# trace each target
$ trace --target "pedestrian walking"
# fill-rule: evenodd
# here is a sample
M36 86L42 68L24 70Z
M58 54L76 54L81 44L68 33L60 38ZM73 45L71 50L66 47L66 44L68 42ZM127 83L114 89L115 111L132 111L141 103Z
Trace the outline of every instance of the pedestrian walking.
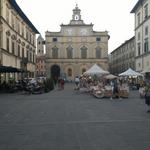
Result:
M62 89L61 88L61 78L59 77L57 82L58 84L58 90Z
M79 90L79 84L80 80L78 76L76 76L75 79L75 90Z
M64 86L65 82L63 78L60 80L60 84L62 91L64 88Z
M118 83L117 79L115 79L113 85L113 97L115 98L119 98L119 90Z
M112 100L114 91L114 81L112 80L110 81L111 91L111 95L110 99Z

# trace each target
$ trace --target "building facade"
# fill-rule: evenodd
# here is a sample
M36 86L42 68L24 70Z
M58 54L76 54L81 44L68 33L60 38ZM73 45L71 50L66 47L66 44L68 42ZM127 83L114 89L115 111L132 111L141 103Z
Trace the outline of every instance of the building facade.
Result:
M93 24L85 24L83 20L81 18L80 10L76 4L75 10L74 8L73 11L72 19L68 25L61 24L61 30L58 32L51 32L47 31L45 35L46 45L46 64L47 76L50 77L54 77L63 76L69 80L73 80L76 75L80 75L88 69L94 64L96 63L100 66L105 70L108 70L108 44L109 36L107 31L99 32L93 30Z
M113 51L111 52L110 61L110 72L113 74L117 75L125 71L129 68L133 68L131 69L135 70L135 37L134 37L130 38L130 39L126 41L121 45Z
M39 33L38 31L31 22L26 16L18 5L15 0L0 0L0 65L5 67L10 66L14 68L20 69L24 70L27 74L25 74L29 76L32 77L35 75L35 60L36 40L36 34ZM17 79L19 75L15 73L15 78ZM8 77L11 74L7 74Z
M45 58L44 45L45 41L44 40L40 34L39 37L37 39L37 47L36 62L36 77L45 77L46 75L46 67L45 60L46 56Z
M136 71L140 71L139 72L149 69L150 69L150 35L150 0L138 0L138 1L132 10L132 11L130 12L135 14L135 35L136 51L136 55L135 53L136 59Z

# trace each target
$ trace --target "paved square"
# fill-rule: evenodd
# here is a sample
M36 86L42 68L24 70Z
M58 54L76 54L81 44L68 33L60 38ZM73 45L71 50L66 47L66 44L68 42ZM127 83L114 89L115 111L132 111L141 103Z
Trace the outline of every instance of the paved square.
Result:
M146 114L146 107L144 103L144 99L140 99L137 91L132 92L129 99L121 99L123 100L115 99L112 100L108 99L97 99L91 95L86 93L78 93L73 90L74 86L73 84L66 84L64 90L55 90L49 93L37 95L24 95L19 93L13 94L0 94L0 150L146 150L150 148L150 114Z

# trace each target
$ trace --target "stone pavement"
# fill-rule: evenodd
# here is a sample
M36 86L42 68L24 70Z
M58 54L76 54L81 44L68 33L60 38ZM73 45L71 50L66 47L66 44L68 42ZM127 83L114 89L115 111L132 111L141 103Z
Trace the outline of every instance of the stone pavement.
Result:
M73 90L74 86L73 84L66 84L64 90L57 90L57 88L53 91L49 93L37 95L24 95L20 93L16 94L0 94L0 150L146 150L150 149L150 114L146 114L146 107L144 103L144 99L140 99L137 91L132 92L129 99L121 99L123 100L115 99L112 100L108 99L97 99L91 95L86 93L78 93Z

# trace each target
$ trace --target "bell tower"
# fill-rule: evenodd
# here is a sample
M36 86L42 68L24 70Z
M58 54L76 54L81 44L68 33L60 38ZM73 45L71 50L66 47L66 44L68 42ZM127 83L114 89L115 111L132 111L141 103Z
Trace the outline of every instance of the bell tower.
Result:
M43 46L44 40L40 34L37 39L37 56L43 56L44 54L44 44Z
M83 20L81 20L81 13L80 15L81 10L78 8L78 4L76 4L76 6L73 10L72 21L71 19L70 24L84 24Z
M80 14L81 10L78 8L78 4L77 3L75 9L73 9L72 21L73 20L81 20L81 15Z

